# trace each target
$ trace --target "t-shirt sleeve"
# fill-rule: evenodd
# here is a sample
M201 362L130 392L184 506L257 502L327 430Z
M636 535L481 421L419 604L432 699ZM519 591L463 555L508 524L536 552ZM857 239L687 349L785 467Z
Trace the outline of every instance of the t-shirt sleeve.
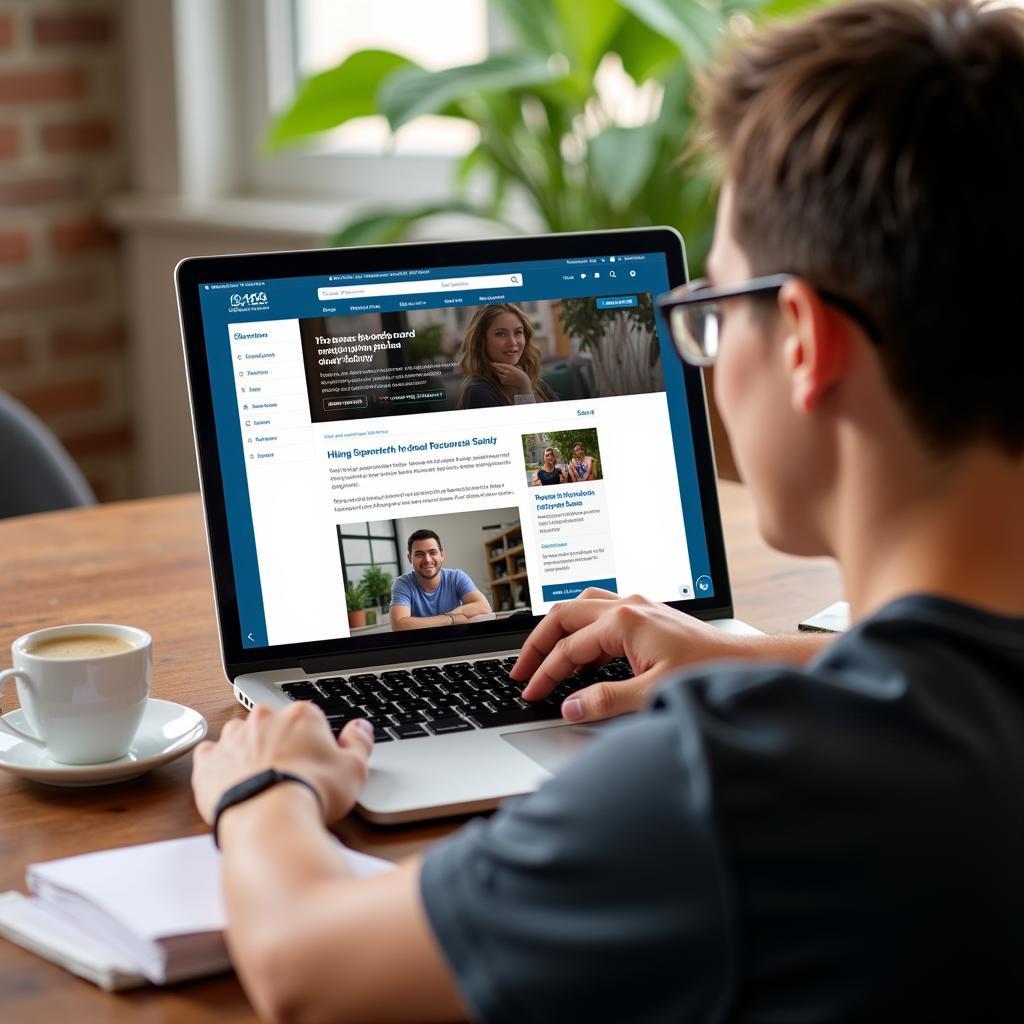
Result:
M478 589L470 577L462 570L456 570L454 582L457 596L460 602L469 594Z
M421 889L428 917L463 995L480 1020L491 1022L588 1021L702 1022L719 1020L730 998L734 968L729 886L711 820L709 782L693 720L681 731L675 714L650 713L600 729L605 735L535 794L512 801L490 820L475 822L428 852L422 871Z
M396 578L392 586L391 601L391 605L410 606L412 602L412 596L407 581L400 577Z

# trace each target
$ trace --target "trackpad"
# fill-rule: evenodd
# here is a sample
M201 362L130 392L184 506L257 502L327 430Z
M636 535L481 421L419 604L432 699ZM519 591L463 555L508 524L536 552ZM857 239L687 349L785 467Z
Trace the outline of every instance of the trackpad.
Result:
M552 727L502 734L501 738L546 770L554 774L581 752L583 748L599 734L601 726L595 724Z

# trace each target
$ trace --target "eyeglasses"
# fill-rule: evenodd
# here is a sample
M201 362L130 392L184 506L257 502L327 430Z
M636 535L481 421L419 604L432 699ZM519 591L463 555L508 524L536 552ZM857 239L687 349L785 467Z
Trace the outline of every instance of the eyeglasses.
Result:
M675 347L680 358L689 364L700 367L713 364L718 354L722 328L722 302L729 299L755 295L769 295L778 292L784 284L798 278L792 274L776 274L757 278L729 287L712 287L706 279L697 279L658 298L658 306L668 322ZM825 289L815 288L821 298L847 315L862 327L874 343L880 344L880 332L871 319L845 298Z

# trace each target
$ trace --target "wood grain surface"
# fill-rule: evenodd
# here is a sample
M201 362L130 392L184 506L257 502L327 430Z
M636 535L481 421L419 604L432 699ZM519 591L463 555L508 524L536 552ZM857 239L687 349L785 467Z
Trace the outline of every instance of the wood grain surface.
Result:
M154 637L153 696L189 705L204 714L215 737L228 719L245 714L235 702L221 666L200 499L190 494L0 521L0 668L10 666L10 642L23 633L46 626L78 622L119 622L142 627ZM139 779L106 787L66 790L28 782L0 772L0 891L23 887L27 863L117 846L195 834L205 829L189 798L190 754ZM110 995L0 938L0 1022L43 1024L64 1020L85 1024L255 1021L255 1017L233 975L162 988ZM830 561L793 559L770 551L757 537L752 507L741 484L720 484L736 615L769 632L792 632L801 619L841 596L837 571ZM343 840L356 848L394 860L422 848L457 827L458 821L388 828L372 826L352 816L336 830ZM3 712L16 706L13 686L3 694Z

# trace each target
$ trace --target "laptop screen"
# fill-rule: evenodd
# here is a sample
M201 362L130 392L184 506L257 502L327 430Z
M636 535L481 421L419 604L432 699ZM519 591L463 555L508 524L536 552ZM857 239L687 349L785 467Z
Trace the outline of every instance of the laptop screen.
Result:
M715 596L684 374L652 300L672 284L664 251L613 254L201 282L197 287L242 649L332 641L342 652L353 641L404 632L410 642L514 621L527 628L554 605L593 587L675 603Z

